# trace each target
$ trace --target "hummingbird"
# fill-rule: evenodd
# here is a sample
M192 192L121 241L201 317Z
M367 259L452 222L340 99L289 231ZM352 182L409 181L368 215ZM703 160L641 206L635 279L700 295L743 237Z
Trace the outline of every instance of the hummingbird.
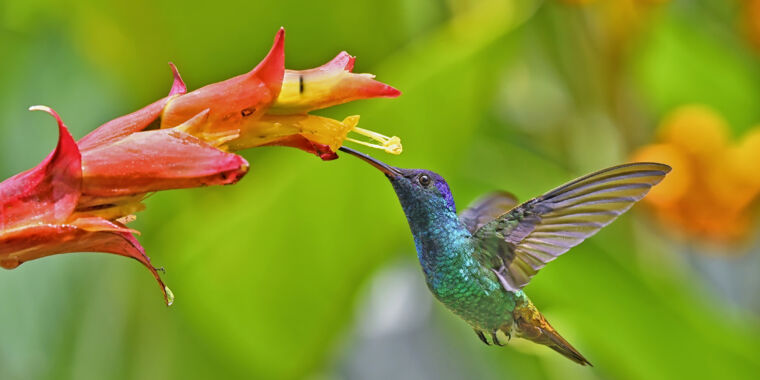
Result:
M428 288L443 305L468 323L482 342L502 346L514 336L547 346L578 364L591 365L589 361L554 329L522 290L534 275L548 263L594 234L626 211L664 178L671 168L665 164L644 162L624 164L597 171L569 182L542 195L520 204L512 194L502 191L487 194L477 199L458 215L452 194L444 178L429 170L396 168L350 148L341 146L340 150L360 158L381 171L390 181L399 199L412 233L419 260Z

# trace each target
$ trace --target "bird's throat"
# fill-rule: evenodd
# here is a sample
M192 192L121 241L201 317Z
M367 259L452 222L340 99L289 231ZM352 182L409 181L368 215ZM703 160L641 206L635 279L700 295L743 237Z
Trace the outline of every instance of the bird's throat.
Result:
M423 265L430 264L461 254L465 245L469 243L470 235L454 211L447 206L446 201L440 198L422 196L418 193L410 193L397 189L397 193L411 230L420 261Z

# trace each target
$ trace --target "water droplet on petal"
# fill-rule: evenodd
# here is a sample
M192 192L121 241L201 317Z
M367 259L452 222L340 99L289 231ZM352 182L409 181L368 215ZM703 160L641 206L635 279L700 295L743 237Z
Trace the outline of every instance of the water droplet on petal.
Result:
M164 290L166 294L166 298L167 306L172 306L173 302L174 304L175 297L173 293L168 286L164 286Z

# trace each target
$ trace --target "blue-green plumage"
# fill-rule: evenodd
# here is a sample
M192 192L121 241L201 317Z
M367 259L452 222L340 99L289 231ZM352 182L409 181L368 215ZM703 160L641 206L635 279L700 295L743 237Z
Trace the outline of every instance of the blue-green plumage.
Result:
M419 260L429 289L442 303L473 326L492 331L511 321L511 317L515 304L513 294L504 291L494 273L482 266L474 257L473 253L476 248L471 234L457 216L455 205L448 186L442 178L434 173L418 170L408 170L403 177L391 178L391 182L398 196L411 228ZM432 186L425 192L419 190L407 177L414 177L425 172L437 186Z
M627 210L665 176L670 168L664 164L644 163L620 165L585 176L519 205L509 193L494 193L480 199L458 216L452 194L445 180L437 174L427 170L394 168L356 151L344 147L340 149L366 161L385 173L391 182L407 218L427 285L437 299L473 327L482 341L501 345L513 335L546 345L581 365L591 364L559 335L521 290L544 265L593 234Z

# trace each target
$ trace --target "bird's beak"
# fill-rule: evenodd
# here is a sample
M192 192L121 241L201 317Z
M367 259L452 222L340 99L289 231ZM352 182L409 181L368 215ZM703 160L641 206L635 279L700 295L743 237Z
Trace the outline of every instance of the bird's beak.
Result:
M383 172L387 177L392 178L396 177L401 175L400 171L396 168L388 165L380 161L365 154L347 147L343 146L338 149L355 156L365 161L376 168Z

